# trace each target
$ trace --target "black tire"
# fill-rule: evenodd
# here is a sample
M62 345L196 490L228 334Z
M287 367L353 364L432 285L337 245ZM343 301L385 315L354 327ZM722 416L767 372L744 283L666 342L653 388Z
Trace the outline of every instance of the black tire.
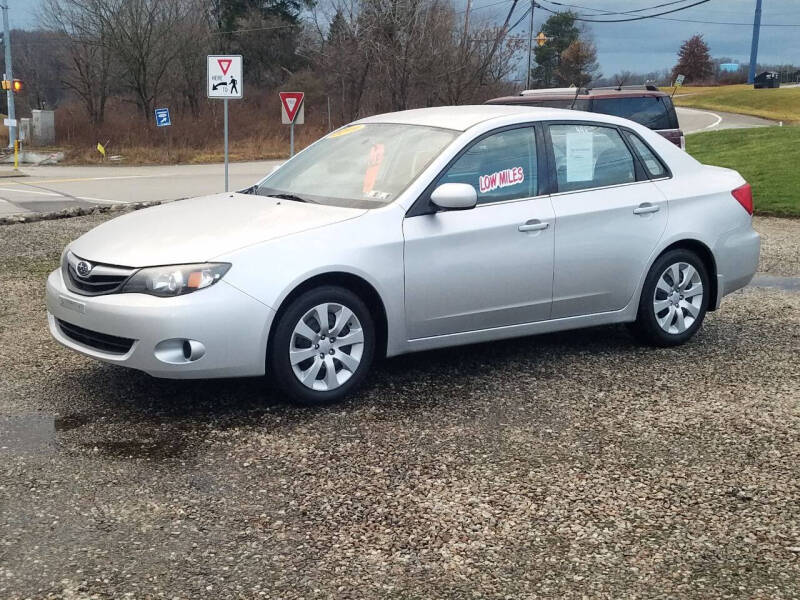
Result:
M710 299L709 295L711 290L708 273L703 262L694 252L684 249L676 249L665 253L654 262L646 278L641 295L637 316L637 320L629 325L630 329L639 340L646 344L661 347L667 347L681 345L690 339L700 328L704 319ZM684 263L692 266L699 276L702 287L702 297L697 315L692 323L684 331L677 333L671 333L667 331L659 324L658 315L667 316L668 309L663 310L657 314L654 304L656 288L662 275L670 266L679 263ZM687 309L675 308L682 311L683 316L689 315Z
M308 291L295 298L279 315L271 341L267 363L267 371L282 392L297 403L308 406L329 404L339 401L352 392L363 382L373 362L376 340L373 318L364 302L354 293L348 289L336 286L325 285ZM295 327L306 314L316 306L327 303L342 305L350 309L360 323L363 334L363 349L358 366L349 378L336 388L329 391L315 390L302 383L295 374L289 356L289 351ZM324 365L320 373L324 377L327 369ZM337 365L340 369L344 366L337 361Z

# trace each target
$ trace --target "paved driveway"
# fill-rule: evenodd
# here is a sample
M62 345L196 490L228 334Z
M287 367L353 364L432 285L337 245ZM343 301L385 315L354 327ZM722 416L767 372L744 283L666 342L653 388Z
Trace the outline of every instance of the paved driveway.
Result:
M685 134L697 133L703 131L723 129L738 129L778 125L775 121L751 116L725 112L701 110L681 107L676 107L680 125Z
M224 169L222 164L204 165L150 166L44 166L22 167L22 172L29 176L14 178L8 177L0 178L0 216L47 212L75 206L88 207L92 205L178 199L224 191ZM235 162L230 165L230 190L240 189L256 182L282 161Z

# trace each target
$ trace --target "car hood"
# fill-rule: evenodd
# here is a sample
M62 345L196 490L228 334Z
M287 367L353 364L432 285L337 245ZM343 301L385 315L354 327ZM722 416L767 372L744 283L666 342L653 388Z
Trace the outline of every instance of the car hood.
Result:
M173 202L133 212L111 220L91 230L70 245L70 250L76 255L90 261L122 266L135 267L200 262L204 262L225 253L247 246L354 218L364 214L366 210L313 204L248 194L226 193Z

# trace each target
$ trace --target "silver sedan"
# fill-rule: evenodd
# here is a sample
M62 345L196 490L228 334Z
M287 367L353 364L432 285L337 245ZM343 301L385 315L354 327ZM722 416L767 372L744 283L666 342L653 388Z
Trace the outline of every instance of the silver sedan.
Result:
M717 310L723 297L747 284L757 268L760 241L751 224L753 204L750 187L736 171L703 165L660 136L632 122L605 115L541 108L486 105L421 109L369 117L339 129L316 142L248 190L191 199L127 214L95 228L65 248L62 264L47 280L48 320L53 337L67 347L107 363L139 369L157 377L193 378L270 375L285 393L303 403L331 402L345 396L363 381L376 357L611 323L629 323L636 337L662 347L684 343L698 331L707 310Z

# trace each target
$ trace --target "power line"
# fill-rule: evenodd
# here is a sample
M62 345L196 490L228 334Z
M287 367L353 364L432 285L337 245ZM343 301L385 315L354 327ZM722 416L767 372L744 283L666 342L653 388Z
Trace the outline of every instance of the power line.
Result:
M509 27L508 32L512 31L515 28L530 14L531 10L530 6L523 14L514 24Z
M547 0L551 4L586 10L593 10L598 12L598 14L589 16L608 16L620 14L633 14L681 3L687 2L689 0L674 0L660 4L644 8L627 11L612 11L603 9L599 9L559 2L552 0Z
M658 17L662 15L669 14L685 10L708 2L711 0L697 0L697 1L689 5L650 15L640 16L624 19L607 19L603 20L593 19L589 19L581 17L575 17L575 20L579 21L597 23L615 23L635 21ZM557 14L558 12L543 6L537 3L535 4L544 10L553 14Z
M752 23L714 21L695 20L663 17L654 17L663 20L667 20L671 21L692 23L701 24L727 25L736 26L743 26L752 27ZM762 23L760 27L800 27L800 24L768 24Z
M688 0L676 0L676 2L667 3L646 8L629 11L619 11L617 12L609 10L559 2L552 0L544 0L550 4L585 10L597 11L597 14L592 16L600 16L618 14L628 14L647 10L674 3L682 2ZM723 25L752 27L752 22L741 22L719 21L696 19L687 19L671 17L657 16L651 16L655 19L698 24L704 24ZM761 23L761 27L800 27L800 24L772 24Z
M475 7L471 7L470 10L472 12L483 9L488 8L502 4L507 4L510 0L499 0L499 1L488 4ZM466 8L455 12L455 14L460 14L466 12Z

